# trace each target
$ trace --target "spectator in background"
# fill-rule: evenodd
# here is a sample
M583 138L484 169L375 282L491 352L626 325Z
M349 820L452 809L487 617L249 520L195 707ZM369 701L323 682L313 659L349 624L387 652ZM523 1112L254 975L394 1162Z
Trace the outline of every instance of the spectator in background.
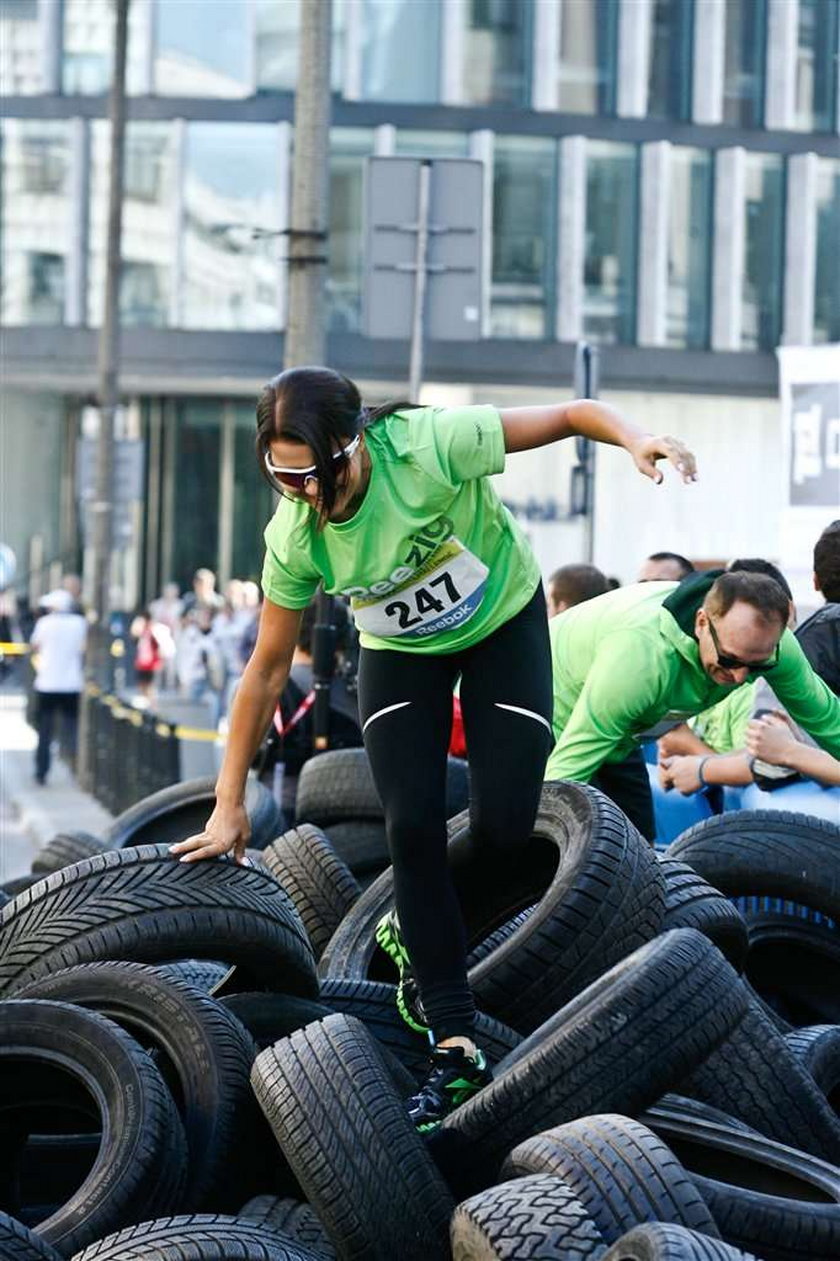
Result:
M61 588L70 594L72 601L72 612L84 615L84 608L82 602L82 582L81 578L78 574L68 573L62 576L61 584Z
M37 697L37 719L38 741L35 764L35 778L39 785L45 785L51 763L51 747L57 714L60 718L64 745L70 758L75 761L79 699L83 686L83 662L87 633L87 623L83 616L75 610L73 594L64 589L56 589L41 597L40 606L46 613L36 622L31 639L36 675L34 687Z
M213 613L217 612L223 606L224 600L221 594L216 591L216 574L208 568L200 568L195 571L192 586L192 592L187 594L184 598L184 613L204 608Z
M575 605L603 594L608 590L608 581L604 574L594 566L586 564L569 564L559 568L550 576L547 586L547 606L549 619L554 616Z
M208 607L200 607L186 613L176 647L176 665L179 684L182 695L193 701L210 703L213 726L219 722L221 693L224 681L223 666L212 633L213 614Z
M799 627L796 636L813 669L819 674L836 695L840 696L840 518L830 524L821 534L814 548L813 559L813 587L824 596L825 604Z
M797 722L831 754L840 754L840 702L812 670L788 627L789 601L777 583L762 573L698 572L679 584L637 585L588 601L549 622L554 678L553 728L556 741L544 778L591 781L614 800L650 840L656 834L648 773L637 743L658 734L657 727L698 713L755 677L772 672L773 690Z
M661 551L650 555L642 564L638 578L638 582L665 581L680 581L690 574L695 572L695 567L685 556L669 551Z
M813 779L824 785L840 785L840 761L829 753L798 740L788 718L784 713L778 711L750 721L746 734L746 745L749 756L777 766L788 767L805 777Z
M153 703L155 696L155 683L167 659L171 660L174 655L174 645L167 626L153 619L149 609L144 609L131 621L130 634L136 641L134 664L135 681L139 695L147 705Z
M224 676L220 701L220 716L224 717L228 712L233 694L239 681L244 665L240 649L243 635L252 617L251 612L245 608L244 585L240 580L233 579L226 586L223 608L213 618L212 633Z
M151 602L148 608L153 621L167 628L168 634L167 645L160 677L164 688L174 690L178 684L175 659L176 643L181 630L181 621L184 611L184 603L180 596L178 584L173 582L164 584L161 596Z

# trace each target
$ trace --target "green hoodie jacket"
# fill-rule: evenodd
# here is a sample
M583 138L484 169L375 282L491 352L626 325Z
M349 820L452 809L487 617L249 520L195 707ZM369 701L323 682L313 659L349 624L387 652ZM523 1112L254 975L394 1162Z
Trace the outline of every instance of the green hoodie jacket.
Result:
M545 778L588 781L603 763L621 761L660 721L682 722L731 694L734 688L716 685L700 665L698 644L693 634L695 614L720 571L699 573L678 584L651 582L622 588L571 608L550 621L554 695L553 726L556 743L547 765ZM774 692L794 720L824 749L840 758L840 701L811 669L794 635L786 629L781 639L778 664L768 672Z

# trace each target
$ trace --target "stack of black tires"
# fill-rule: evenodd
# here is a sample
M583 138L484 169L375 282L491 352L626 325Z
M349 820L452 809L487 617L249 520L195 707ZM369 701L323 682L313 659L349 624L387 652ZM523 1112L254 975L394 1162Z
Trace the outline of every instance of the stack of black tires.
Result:
M207 780L179 785L134 806L100 839L69 831L37 857L30 882L16 881L0 918L0 1261L71 1257L79 1261L445 1261L729 1261L840 1261L840 827L797 815L745 811L700 823L658 855L606 797L584 785L546 784L533 836L514 861L462 887L480 1042L493 1064L494 1080L426 1139L410 1125L403 1102L426 1073L428 1046L396 1013L393 965L374 944L374 925L394 903L379 806L361 749L314 758L302 773L298 825L280 836L274 801L257 784L248 791L253 847L248 861L177 862L167 845L203 824L213 789ZM453 761L449 776L450 848L461 871L472 862L465 767Z

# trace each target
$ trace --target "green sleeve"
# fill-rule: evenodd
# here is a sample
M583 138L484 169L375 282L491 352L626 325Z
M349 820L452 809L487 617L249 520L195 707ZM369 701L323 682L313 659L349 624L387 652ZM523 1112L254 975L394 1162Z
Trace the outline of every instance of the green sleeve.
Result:
M499 411L493 406L481 405L447 409L428 408L409 413L412 430L411 441L415 456L431 475L453 485L503 471L505 462L504 432Z
M266 546L261 582L263 593L271 602L285 608L300 609L307 607L316 592L320 579L319 575L309 565L301 564L305 550L296 538L294 529L284 528L277 512L263 532Z
M812 669L797 640L790 630L786 630L780 643L779 663L773 670L767 672L768 680L778 698L794 721L815 740L818 745L836 758L840 758L840 700Z
M603 641L587 674L585 682L565 726L560 728L555 721L555 746L549 758L544 779L566 779L587 782L610 756L632 740L632 733L656 705L663 686L661 665L644 636L617 633Z

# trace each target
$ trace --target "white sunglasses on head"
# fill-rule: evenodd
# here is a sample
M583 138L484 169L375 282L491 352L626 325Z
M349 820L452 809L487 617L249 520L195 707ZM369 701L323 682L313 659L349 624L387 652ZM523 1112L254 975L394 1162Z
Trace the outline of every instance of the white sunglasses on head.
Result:
M273 478L283 483L286 487L302 491L309 480L318 480L317 464L303 469L297 468L287 468L276 466L271 462L270 451L266 450L264 458L265 468ZM359 445L361 435L357 435L347 445L333 454L332 459L336 461L343 458L347 460L351 459Z

